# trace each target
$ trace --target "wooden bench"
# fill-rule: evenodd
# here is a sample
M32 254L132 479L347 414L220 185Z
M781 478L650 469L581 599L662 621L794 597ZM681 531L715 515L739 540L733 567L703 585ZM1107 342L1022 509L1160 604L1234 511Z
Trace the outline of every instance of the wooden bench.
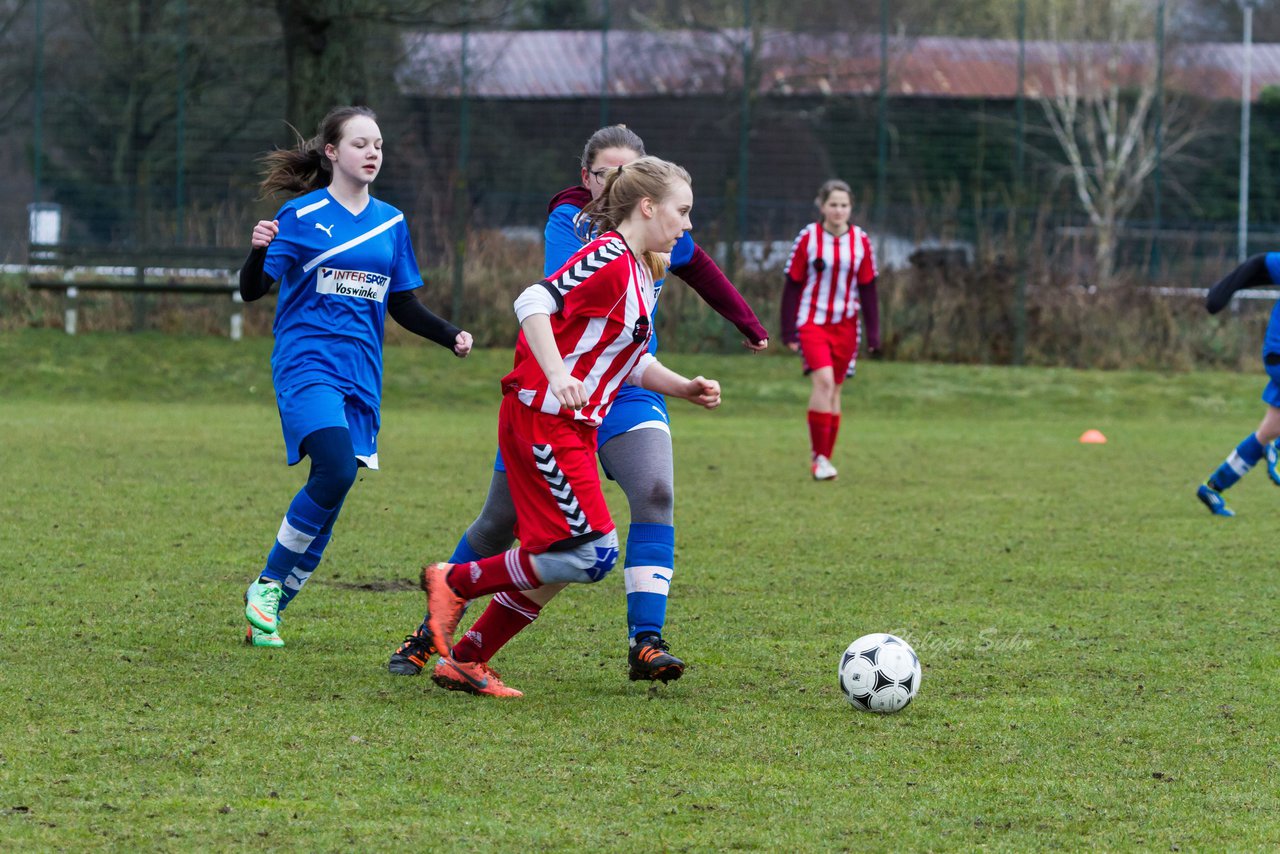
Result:
M232 340L240 340L243 328L242 302L238 288L238 274L248 249L146 245L120 246L96 244L31 244L29 248L29 270L28 287L34 290L62 291L66 299L64 327L67 334L76 334L79 296L83 291L99 291L135 294L133 329L143 328L147 308L146 294L226 295L233 302L228 331Z

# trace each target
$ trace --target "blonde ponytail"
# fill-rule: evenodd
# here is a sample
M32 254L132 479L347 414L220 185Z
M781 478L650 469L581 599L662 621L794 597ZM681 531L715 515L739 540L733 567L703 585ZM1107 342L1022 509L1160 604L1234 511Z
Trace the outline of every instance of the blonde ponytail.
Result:
M625 165L614 168L606 176L603 190L599 196L583 208L583 214L590 226L591 233L599 234L614 230L625 221L644 197L659 203L669 195L673 186L680 182L691 185L691 179L687 171L678 165L652 156L645 156ZM665 277L669 264L669 256L665 253L645 251L643 260L656 280Z

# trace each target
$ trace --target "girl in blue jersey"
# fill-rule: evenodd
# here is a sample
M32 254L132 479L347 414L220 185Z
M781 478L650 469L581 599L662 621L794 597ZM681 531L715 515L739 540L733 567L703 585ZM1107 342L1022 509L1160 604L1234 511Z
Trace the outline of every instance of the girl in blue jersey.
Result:
M632 680L671 680L681 677L685 663L670 653L662 634L674 561L674 491L673 459L668 416L664 396L625 384L597 433L598 455L608 476L618 483L627 497L631 521L626 543L624 566L629 642L629 675ZM580 185L559 192L551 201L545 232L544 275L555 273L590 238L579 218L583 208L601 193L608 173L645 155L642 138L623 125L601 128L588 140L581 157ZM706 253L685 233L672 249L669 268L744 335L746 346L756 352L767 347L768 334L750 307ZM466 563L501 553L511 547L516 516L508 490L505 468L499 455L483 510L460 539L449 563ZM388 667L393 674L418 675L434 652L424 621L391 656ZM550 585L525 592L522 608L495 598L489 607L509 607L511 620L529 622L564 585ZM657 351L657 335L651 339L650 352ZM663 281L657 281L654 294L660 293Z
M1264 339L1262 357L1269 381L1261 396L1267 408L1258 429L1247 436L1197 490L1197 497L1213 514L1228 517L1235 515L1226 505L1221 493L1233 485L1256 464L1265 458L1268 474L1272 482L1280 487L1280 473L1277 469L1277 440L1280 436L1280 301L1273 309ZM1280 253L1273 252L1253 256L1241 264L1211 288L1206 297L1206 308L1212 314L1218 313L1229 304L1234 294L1240 289L1280 283Z
M263 193L302 193L281 208L273 220L258 222L253 231L251 252L240 274L240 291L245 302L260 298L278 281L280 286L273 331L272 373L289 466L310 457L309 479L291 501L260 574L245 593L246 642L256 646L283 647L279 633L280 613L300 590L319 563L358 467L378 468L377 435L379 427L384 323L388 312L400 325L465 357L470 352L472 336L430 312L414 293L423 284L403 213L368 193L382 165L382 137L372 109L340 106L323 118L317 136L291 149L266 155Z

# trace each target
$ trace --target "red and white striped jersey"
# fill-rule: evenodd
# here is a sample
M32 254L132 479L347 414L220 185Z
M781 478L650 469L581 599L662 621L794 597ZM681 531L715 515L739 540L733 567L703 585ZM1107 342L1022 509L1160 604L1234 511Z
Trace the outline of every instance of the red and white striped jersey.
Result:
M837 237L824 230L818 221L804 228L795 239L787 267L787 278L803 284L796 320L796 328L809 324L833 324L857 317L860 306L856 284L869 284L878 276L870 239L861 228L852 225L844 235Z
M549 316L559 351L571 375L584 383L589 401L581 410L566 410L549 390L548 380L531 352L522 330L518 340L513 370L502 380L504 393L516 393L520 401L537 410L598 427L611 406L620 387L647 350L652 332L651 316L654 302L654 282L647 265L637 260L620 235L611 231L585 245L542 284L553 296L559 309Z

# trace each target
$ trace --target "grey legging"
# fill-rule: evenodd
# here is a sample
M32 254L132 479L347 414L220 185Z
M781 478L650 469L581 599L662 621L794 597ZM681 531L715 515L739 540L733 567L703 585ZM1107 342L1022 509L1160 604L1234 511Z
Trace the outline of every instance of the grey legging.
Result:
M673 526L674 491L673 486L673 456L670 435L662 429L643 428L616 435L600 447L598 455L606 470L620 486L627 498L632 522ZM465 534L468 544L481 556L497 555L513 545L516 515L508 487L506 473L495 469L481 513L467 529Z

